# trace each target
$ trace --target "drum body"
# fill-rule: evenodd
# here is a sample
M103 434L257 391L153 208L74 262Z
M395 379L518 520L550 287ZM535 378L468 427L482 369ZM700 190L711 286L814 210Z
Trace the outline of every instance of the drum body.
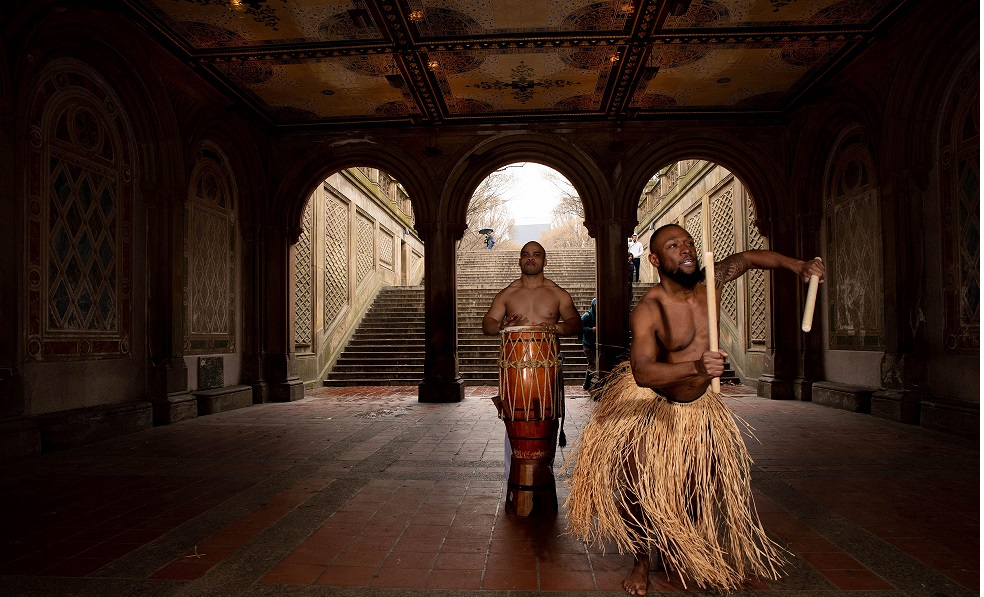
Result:
M560 370L560 363L557 339L554 334L529 327L505 328L502 334L500 374L501 417L504 421L512 452L507 490L506 512L522 516L557 513L556 488L552 468L557 443L559 423L557 416L561 406L556 404L559 394L557 386Z

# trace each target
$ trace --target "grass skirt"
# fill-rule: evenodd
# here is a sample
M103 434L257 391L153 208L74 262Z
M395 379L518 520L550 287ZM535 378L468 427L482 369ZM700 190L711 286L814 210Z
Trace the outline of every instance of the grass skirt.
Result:
M565 506L573 534L587 542L614 541L620 553L650 553L661 556L667 572L677 572L685 586L689 577L701 588L738 589L749 576L777 579L785 551L767 537L753 504L750 482L750 459L736 419L750 432L750 428L725 406L720 396L709 391L691 403L674 403L636 384L627 361L610 374L598 404L566 466L569 472L569 493Z

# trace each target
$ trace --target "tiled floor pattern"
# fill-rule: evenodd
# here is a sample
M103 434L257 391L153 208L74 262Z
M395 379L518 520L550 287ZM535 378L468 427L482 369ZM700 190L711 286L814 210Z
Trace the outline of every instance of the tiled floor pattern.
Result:
M418 404L415 387L318 388L296 403L258 405L8 465L0 483L0 585L17 594L60 594L82 589L82 594L199 594L226 588L237 594L267 594L291 587L296 591L402 589L424 595L439 590L616 592L630 560L600 546L587 547L566 534L564 516L523 519L503 512L503 426L489 400L496 388L467 388L465 401L453 404ZM861 415L804 403L764 400L747 387L725 386L731 408L756 430L747 442L754 461L755 501L766 529L790 551L790 563L779 581L750 581L748 589L758 594L814 590L828 596L855 591L881 591L880 595L970 595L979 590L979 452L975 443ZM566 436L572 444L594 404L580 388L567 388ZM682 580L654 571L653 592L684 592ZM557 466L559 503L567 495ZM559 448L558 463L568 454Z

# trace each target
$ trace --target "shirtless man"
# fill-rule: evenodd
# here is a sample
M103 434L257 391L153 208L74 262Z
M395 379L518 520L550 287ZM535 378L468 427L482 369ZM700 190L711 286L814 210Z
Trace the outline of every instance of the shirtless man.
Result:
M530 241L523 246L520 253L521 276L497 293L482 323L483 334L496 335L506 328L513 326L535 326L558 335L578 335L582 330L581 317L568 292L544 276L543 271L546 261L545 249L538 242ZM512 451L507 433L504 439L504 457L505 479L509 478Z
M698 266L698 257L693 238L685 229L676 224L658 228L651 237L649 261L659 272L660 283L649 289L631 313L630 324L633 339L630 350L631 369L637 385L654 389L671 401L689 403L704 395L713 377L721 377L725 368L725 351L709 351L708 311L703 269ZM752 250L731 255L716 263L714 269L718 303L723 284L735 279L750 269L786 269L796 273L807 283L811 275L817 275L823 282L824 266L819 260L801 261L772 251ZM635 553L633 569L623 582L623 588L629 595L645 595L649 587L650 553ZM636 464L641 468L647 465L642 460Z
M569 293L543 275L546 259L545 250L538 242L530 241L523 246L520 253L521 276L503 289L495 296L489 309L482 322L483 333L487 335L498 335L504 328L514 326L537 326L562 336L578 335L581 330L581 318Z

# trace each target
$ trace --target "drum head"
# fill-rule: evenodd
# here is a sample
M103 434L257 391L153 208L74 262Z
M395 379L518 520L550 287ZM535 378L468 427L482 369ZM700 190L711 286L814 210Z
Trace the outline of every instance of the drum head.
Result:
M547 331L538 326L510 326L503 328L502 332L545 332Z

